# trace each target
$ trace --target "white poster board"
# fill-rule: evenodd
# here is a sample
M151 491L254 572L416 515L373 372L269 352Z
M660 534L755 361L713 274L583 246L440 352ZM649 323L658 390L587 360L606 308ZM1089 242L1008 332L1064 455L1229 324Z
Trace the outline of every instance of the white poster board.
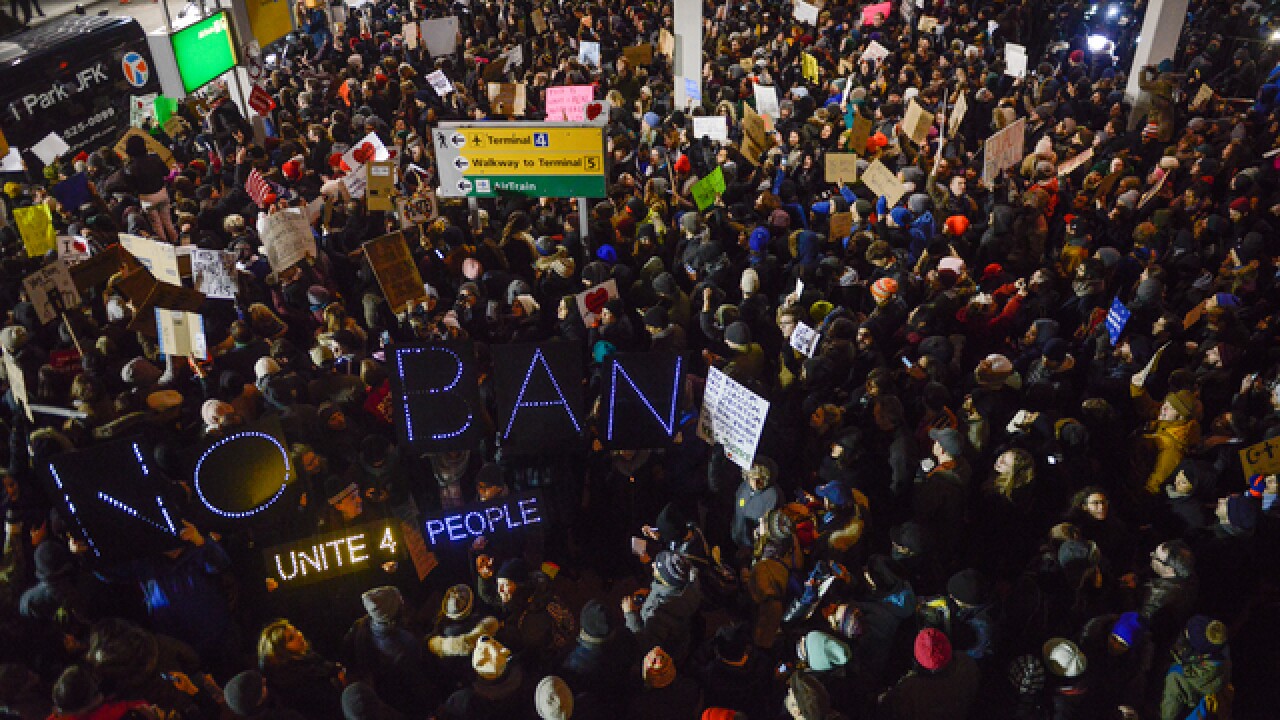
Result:
M775 86L761 85L758 84L754 86L754 95L756 103L756 110L759 115L767 115L775 119L779 118L779 104Z
M616 281L611 279L578 294L576 298L579 311L584 323L589 327L600 318L601 311L607 301L620 297Z
M201 248L194 248L191 253L191 275L195 289L203 293L209 298L224 299L234 299L237 289L235 261L236 257L235 253Z
M162 355L178 357L190 357L201 360L208 360L208 351L202 315L194 313L157 307L155 311L159 350Z
M797 22L807 23L816 27L818 19L819 9L816 5L812 5L802 0L796 0L794 7L794 16Z
M578 59L580 63L587 66L597 68L601 68L601 51L599 42L583 41L580 45Z
M693 134L695 138L707 137L713 141L722 142L728 142L729 138L727 120L724 116L716 116L712 117L693 117Z
M26 276L23 281L23 287L28 299L34 307L40 324L46 324L58 318L60 311L80 306L81 298L65 261L59 259Z
M436 57L450 55L455 52L459 30L459 22L457 17L451 16L424 20L421 25L421 37L431 57Z
M454 91L454 87L452 83L442 70L438 69L427 75L427 79L429 83L438 96L442 99Z
M1005 44L1004 49L1006 65L1005 70L1005 74L1016 78L1020 78L1026 75L1028 62L1026 48L1022 45L1010 42Z
M1000 173L1006 168L1018 165L1023 157L1025 124L1025 118L1021 118L989 137L984 146L983 182L989 187L993 186Z
M69 146L60 136L53 132L51 132L30 148L31 152L37 156L45 165L49 165L60 156L70 150Z
M803 322L797 322L789 341L792 348L808 357L812 357L820 339L820 334L813 328Z
M280 272L298 263L308 256L317 257L316 242L306 218L300 211L291 208L286 210L268 215L263 223L262 240L266 248L269 262L274 271Z
M889 55L888 49L877 41L873 39L862 55L860 59L874 63L879 62Z
M745 470L751 467L769 409L769 402L752 392L717 368L712 367L709 372L704 392L704 399L698 426L698 437L709 443L718 443L722 445L727 457Z
M182 286L175 246L135 235L119 233L120 244L144 266L158 281L173 285Z

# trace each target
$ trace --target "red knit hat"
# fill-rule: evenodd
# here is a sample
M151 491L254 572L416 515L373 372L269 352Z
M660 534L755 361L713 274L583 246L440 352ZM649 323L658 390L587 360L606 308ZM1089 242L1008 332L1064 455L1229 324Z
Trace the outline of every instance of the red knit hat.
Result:
M1070 53L1069 58L1069 62L1079 64L1084 62L1084 54L1083 50L1077 49Z
M1249 212L1250 208L1250 200L1246 197L1241 197L1232 201L1228 209L1243 213Z
M674 167L675 171L681 173L690 173L692 169L690 159L685 155L681 155L676 161Z
M876 301L883 301L887 299L898 292L899 288L897 281L892 278L884 277L874 282L869 290Z
M942 669L948 665L952 658L952 649L950 641L944 633L934 628L925 628L918 633L914 643L914 656L918 664L925 670L935 672Z
M290 160L282 164L282 174L290 180L298 180L301 176L301 164L296 160Z
M961 236L966 232L970 225L969 219L963 215L954 215L947 218L944 224L945 229L950 235L957 236Z

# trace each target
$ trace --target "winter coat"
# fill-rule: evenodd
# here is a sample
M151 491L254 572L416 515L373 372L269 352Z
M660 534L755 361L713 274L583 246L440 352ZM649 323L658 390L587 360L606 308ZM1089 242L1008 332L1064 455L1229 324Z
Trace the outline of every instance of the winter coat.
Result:
M270 692L287 707L315 720L340 720L343 716L341 708L341 696L342 688L339 678L340 667L313 653L288 659L281 663L266 666L262 669Z
M1229 656L1196 655L1188 657L1172 665L1166 675L1161 700L1161 720L1182 720L1205 699L1212 696L1218 701L1228 687L1231 669Z
M468 686L454 692L441 707L438 716L442 720L510 720L536 717L534 706L534 683L530 681L522 668L512 663L503 675L496 679L477 678Z
M670 656L678 661L687 656L692 644L691 623L701 604L702 595L699 583L695 580L679 588L654 579L644 603L638 612L625 613L627 628L636 636L639 652L646 652L654 646L661 646Z
M468 629L456 628L456 633L446 630L430 636L427 640L427 649L436 659L441 671L443 683L448 688L460 687L473 676L471 657L476 643L481 636L494 636L501 626L497 618L485 617Z
M920 670L910 672L892 688L884 702L894 720L963 720L968 716L976 697L979 680L979 671L975 660L963 654L954 654L950 663L939 672L930 673Z

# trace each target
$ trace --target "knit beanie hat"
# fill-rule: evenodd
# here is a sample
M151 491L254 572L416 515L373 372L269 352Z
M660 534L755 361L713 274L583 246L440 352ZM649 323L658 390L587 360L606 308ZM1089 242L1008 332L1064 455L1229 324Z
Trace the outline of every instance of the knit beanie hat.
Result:
M1230 525L1241 530L1252 530L1257 526L1260 509L1258 499L1248 495L1233 495L1227 499L1227 515Z
M987 592L987 584L977 570L970 568L961 571L953 575L949 580L947 586L947 592L955 600L967 605L974 606L983 604L986 600Z
M847 665L850 657L850 650L848 645L842 641L826 633L819 631L811 631L801 639L801 648L805 659L811 669L820 672L824 672Z
M505 579L520 584L528 582L530 573L528 564L521 558L517 557L508 560L501 565L497 574L497 579Z
M580 626L582 634L593 639L604 639L609 636L613 628L604 605L599 601L594 599L589 601L584 605L580 614Z
M829 694L818 678L806 673L798 672L792 674L788 681L788 686L804 720L825 720L831 711L831 703Z
M1197 405L1197 401L1194 393L1190 390L1181 390L1176 392L1168 394L1164 400L1179 414L1182 419L1188 419L1193 416Z
M1200 654L1209 654L1218 652L1227 642L1227 629L1224 623L1204 615L1197 614L1191 617L1187 624L1186 631L1191 648Z
M725 340L727 344L736 349L745 347L751 343L751 334L749 326L745 322L739 321L735 321L728 326L725 331Z
M503 675L507 667L511 655L511 651L493 638L488 636L483 636L477 640L476 645L472 653L472 667L481 678L490 679L495 679Z
M1012 363L1004 354L991 354L980 361L974 371L975 381L980 385L987 387L999 387L1005 383L1014 371Z
M854 606L847 604L842 604L835 607L828 617L828 623L834 631L842 637L851 640L859 638L863 633L864 629L861 619L861 612Z
M447 590L442 604L445 616L452 620L460 620L469 616L472 610L474 602L474 594L470 587L464 584L457 584Z
M1043 646L1043 653L1045 664L1050 673L1056 676L1066 678L1074 678L1084 673L1087 667L1087 659L1081 650L1071 641L1065 638L1058 637L1049 639Z
M574 705L574 697L570 689L564 681L559 677L552 675L543 678L536 687L535 694L535 708L541 720L567 720L572 716Z
M227 707L239 716L245 717L253 715L263 700L263 676L256 670L248 670L238 674L228 681L223 690L224 697Z
M914 656L917 663L926 671L935 672L945 668L950 662L952 658L952 649L950 641L943 632L935 628L925 628L918 633L914 642Z
M158 382L162 374L161 370L145 357L135 357L123 366L121 370L121 380L127 384L144 388L149 388Z
M661 551L654 560L654 566L658 575L665 584L675 587L682 587L689 582L691 569L688 560L681 554L668 551Z
M876 280L872 285L870 291L877 303L881 303L887 300L898 292L899 288L897 281L892 278L886 277Z
M656 646L647 653L642 664L642 676L647 686L654 688L665 688L675 680L676 674L676 669L673 659L660 646Z
M400 591L394 586L381 586L362 593L362 604L373 622L380 625L388 625L394 622L404 604Z
M264 356L259 358L255 363L254 367L255 377L259 380L266 376L279 373L281 369L276 360L272 358Z
M1136 612L1131 612L1122 613L1113 624L1110 635L1127 647L1131 647L1144 635L1145 631L1140 615Z

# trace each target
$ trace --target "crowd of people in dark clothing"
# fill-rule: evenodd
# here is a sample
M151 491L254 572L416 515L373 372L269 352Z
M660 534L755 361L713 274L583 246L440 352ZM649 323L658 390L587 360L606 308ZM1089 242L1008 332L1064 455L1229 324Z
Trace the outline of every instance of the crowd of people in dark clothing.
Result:
M857 720L1266 718L1265 653L1248 633L1277 601L1277 463L1280 429L1280 245L1280 59L1259 4L1192 0L1176 55L1132 70L1089 39L1097 10L1082 2L886 3L882 12L832 0L801 23L799 2L705 3L700 96L676 107L671 3L500 0L408 5L380 0L356 8L297 6L297 22L262 84L276 104L256 129L223 87L149 133L173 154L171 166L135 136L123 148L70 154L3 185L0 274L5 372L4 556L0 571L0 717L117 720L123 718ZM92 258L128 235L235 253L237 296L201 302L208 359L167 355L137 319L153 309L129 291L129 257L45 323L21 281L56 256L28 257L13 211L41 203ZM505 195L474 204L439 197L432 131L441 121L548 120L547 88L589 84L604 110L607 197L576 200ZM296 589L271 578L261 550L391 518L406 522L536 492L546 511L538 529L435 546L432 566L392 561ZM49 465L132 436L144 438L150 464L172 488L175 543L121 563L98 560ZM405 443L390 352L406 343L470 342L486 431L474 448L422 454ZM577 441L518 453L502 444L493 359L524 343L562 343L581 357L588 418ZM207 527L198 520L193 450L267 421L278 424L296 472L272 524ZM680 356L684 370L668 442L646 449L610 449L600 409L613 359L645 351ZM769 403L758 445L746 462L697 432L708 373L719 372ZM343 155L373 131L392 155L403 203L377 211L352 194ZM409 307L390 307L362 244L400 231L425 287ZM268 216L306 210L318 253L277 268L261 237ZM901 197L878 195L864 182L826 180L834 153L855 153L858 178L887 167ZM434 58L412 24L447 15L460 17L457 49ZM1023 122L1023 155L990 174L987 138ZM49 187L83 173L93 193L81 207L63 207ZM585 321L575 296L612 280L619 295ZM502 105L488 83L524 83L524 108ZM719 170L724 188L706 205L693 186ZM724 118L725 138L695 133L695 119ZM1015 76L1009 43L1026 49L1027 73ZM925 129L904 122L917 107L938 117ZM775 89L778 108L759 107L758 85ZM579 60L585 42L600 43L598 66ZM438 70L453 84L443 97L426 77ZM270 189L255 200L245 187L254 174ZM1126 95L1130 72L1140 73L1140 95ZM649 65L625 50L649 44Z

